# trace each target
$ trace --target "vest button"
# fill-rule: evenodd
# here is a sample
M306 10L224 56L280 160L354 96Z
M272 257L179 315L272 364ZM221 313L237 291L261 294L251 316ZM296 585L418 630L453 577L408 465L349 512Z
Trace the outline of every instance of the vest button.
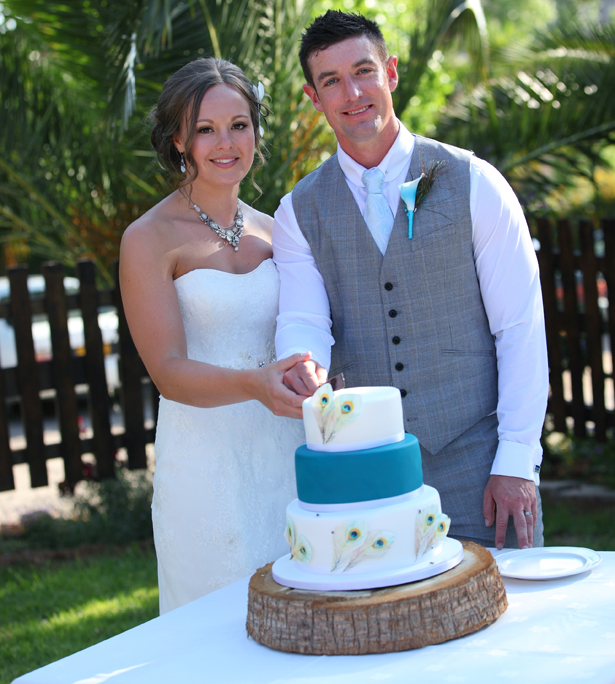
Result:
M393 336L392 340L393 344L398 345L401 341L400 337L398 336Z
M397 311L395 309L391 309L389 312L389 316L392 318L395 318L397 315Z
M405 368L404 367L403 363L397 362L399 363L396 363L395 367L397 371L401 371Z
M407 395L407 391L405 389L401 389L400 392L402 398L405 398Z
M393 287L392 283L388 282L386 284L385 282L384 288L386 291L390 291L394 288Z

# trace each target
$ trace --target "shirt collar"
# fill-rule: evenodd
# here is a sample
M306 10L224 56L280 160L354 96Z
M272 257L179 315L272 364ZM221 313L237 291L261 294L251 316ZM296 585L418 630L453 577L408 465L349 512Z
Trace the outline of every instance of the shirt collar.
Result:
M399 132L393 144L382 161L377 167L382 171L385 177L385 183L396 179L406 164L413 151L415 137L399 120ZM359 187L363 187L362 176L365 168L358 163L347 154L338 143L337 150L337 156L340 167L345 176L348 181Z

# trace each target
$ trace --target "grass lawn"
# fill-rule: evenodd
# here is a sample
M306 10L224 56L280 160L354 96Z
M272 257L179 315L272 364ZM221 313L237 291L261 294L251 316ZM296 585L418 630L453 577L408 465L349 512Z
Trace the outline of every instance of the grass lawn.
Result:
M545 527L545 546L574 546L606 551L615 551L615 501L607 501L599 499L554 498L543 495L543 516Z
M70 561L56 561L38 565L14 565L0 568L0 684L9 684L13 678L71 654L158 616L158 596L155 553L153 549L145 551L135 546L119 554L108 554Z

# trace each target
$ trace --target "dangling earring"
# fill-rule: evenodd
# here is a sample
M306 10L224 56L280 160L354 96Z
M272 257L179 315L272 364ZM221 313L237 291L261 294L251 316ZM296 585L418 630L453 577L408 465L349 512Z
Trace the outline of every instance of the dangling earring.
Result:
M180 152L180 169L182 173L185 173L186 171L186 166L185 159L183 153Z

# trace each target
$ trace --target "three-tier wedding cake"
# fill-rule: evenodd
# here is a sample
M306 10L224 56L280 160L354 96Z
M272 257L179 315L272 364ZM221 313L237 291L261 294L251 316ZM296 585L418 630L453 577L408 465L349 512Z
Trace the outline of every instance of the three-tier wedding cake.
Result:
M459 541L446 537L451 521L442 511L438 491L423 483L420 448L416 437L404 433L400 391L391 387L379 387L346 389L334 392L329 384L325 384L310 398L303 402L303 418L307 443L297 449L295 456L298 499L288 505L286 535L291 553L273 564L273 578L282 585L302 589L339 590L365 589L396 585L427 578L443 572L457 565L463 559L463 549Z

